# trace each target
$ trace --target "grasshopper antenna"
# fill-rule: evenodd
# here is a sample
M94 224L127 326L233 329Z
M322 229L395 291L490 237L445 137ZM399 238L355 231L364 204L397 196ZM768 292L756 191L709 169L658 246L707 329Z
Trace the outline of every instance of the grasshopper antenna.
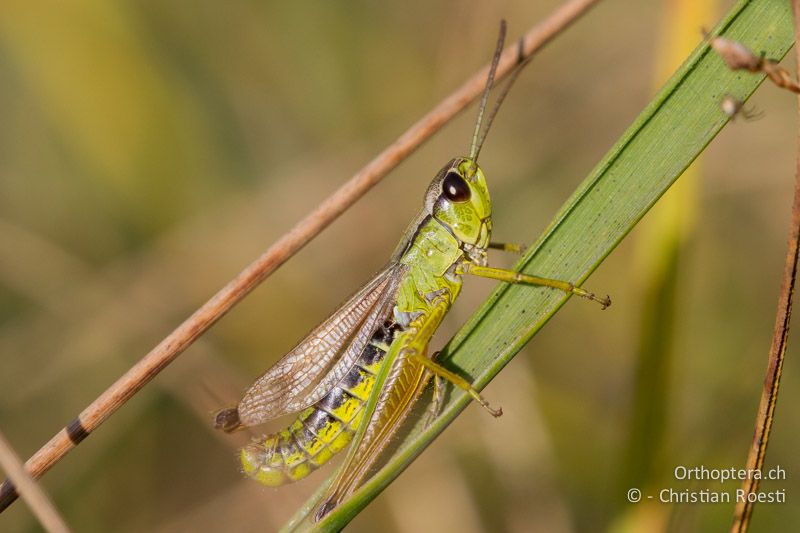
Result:
M496 47L490 68L488 73L487 80L480 103L476 122L470 149L470 158L475 162L480 151L483 137L485 139L485 134L481 137L480 133L484 114L488 101L490 91L492 87L497 68L505 40L506 30L506 21L501 18L499 34ZM479 144L479 136L481 141Z
M522 39L519 40L518 45L517 65L514 68L507 83L502 91L499 95L491 112L489 115L482 133L480 131L490 90L493 84L506 33L506 24L504 20L501 20L501 26L497 46L490 70L487 80L487 84L481 102L479 112L470 152L470 159L477 162L478 156L494 120L503 102L520 73L523 68L530 62L531 57L524 58L524 44Z

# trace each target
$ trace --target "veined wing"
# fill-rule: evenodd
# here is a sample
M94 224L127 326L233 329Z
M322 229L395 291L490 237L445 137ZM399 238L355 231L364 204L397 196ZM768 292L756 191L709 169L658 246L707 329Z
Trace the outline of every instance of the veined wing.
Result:
M346 375L365 348L375 330L388 318L395 303L398 284L408 268L404 265L394 263L381 271L363 288L316 328L253 384L238 405L238 423L251 427L276 417L303 409L319 401Z
M410 325L409 329L395 337L382 368L376 380L376 389L367 404L361 425L355 437L356 444L351 448L335 479L328 488L315 515L315 520L319 521L359 487L392 437L396 432L408 414L411 406L423 391L430 375L419 361L408 355L409 351L418 353L425 357L430 340L452 304L448 298L440 301L424 315Z
M398 360L391 362L392 366L382 387L377 393L379 397L371 417L368 412L363 421L364 427L361 439L356 436L356 442L348 454L336 478L326 491L326 495L321 499L322 503L315 513L315 520L318 521L352 494L369 474L369 470L374 466L380 455L409 413L411 407L423 391L430 377L423 366L398 353Z

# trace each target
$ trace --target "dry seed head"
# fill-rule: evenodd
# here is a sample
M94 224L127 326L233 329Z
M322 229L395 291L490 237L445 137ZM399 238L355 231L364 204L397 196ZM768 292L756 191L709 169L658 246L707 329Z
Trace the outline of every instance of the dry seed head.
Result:
M763 66L763 70L774 84L780 87L786 89L792 92L800 94L800 84L792 77L790 73L781 67L774 61L770 60L766 60Z
M710 38L709 42L712 48L718 53L725 63L727 67L733 70L747 70L751 72L756 72L762 69L763 58L757 55L744 45L737 41L718 36Z

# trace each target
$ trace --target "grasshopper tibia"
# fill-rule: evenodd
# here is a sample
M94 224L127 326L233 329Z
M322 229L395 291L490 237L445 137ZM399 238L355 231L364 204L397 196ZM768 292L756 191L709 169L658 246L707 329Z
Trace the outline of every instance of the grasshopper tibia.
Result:
M478 265L474 263L465 262L459 265L458 273L463 274L469 274L515 284L550 287L594 301L600 304L603 310L611 305L611 300L609 296L603 298L599 297L592 293L569 282L529 275L509 270Z
M440 377L465 391L494 417L500 417L503 413L502 408L494 409L489 404L472 386L467 380L445 368L432 360L416 353L410 355L436 376Z

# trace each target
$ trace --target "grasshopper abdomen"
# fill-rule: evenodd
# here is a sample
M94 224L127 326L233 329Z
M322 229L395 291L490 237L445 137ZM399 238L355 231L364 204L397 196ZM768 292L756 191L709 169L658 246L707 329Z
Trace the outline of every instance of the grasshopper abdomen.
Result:
M283 430L258 439L240 450L240 459L244 473L265 485L277 486L296 481L305 477L328 461L348 445L361 423L365 405L373 389L376 376L384 362L386 353L385 349L391 342L397 325L384 324L376 331L353 367L331 391L317 403L301 412L297 419L288 427Z

